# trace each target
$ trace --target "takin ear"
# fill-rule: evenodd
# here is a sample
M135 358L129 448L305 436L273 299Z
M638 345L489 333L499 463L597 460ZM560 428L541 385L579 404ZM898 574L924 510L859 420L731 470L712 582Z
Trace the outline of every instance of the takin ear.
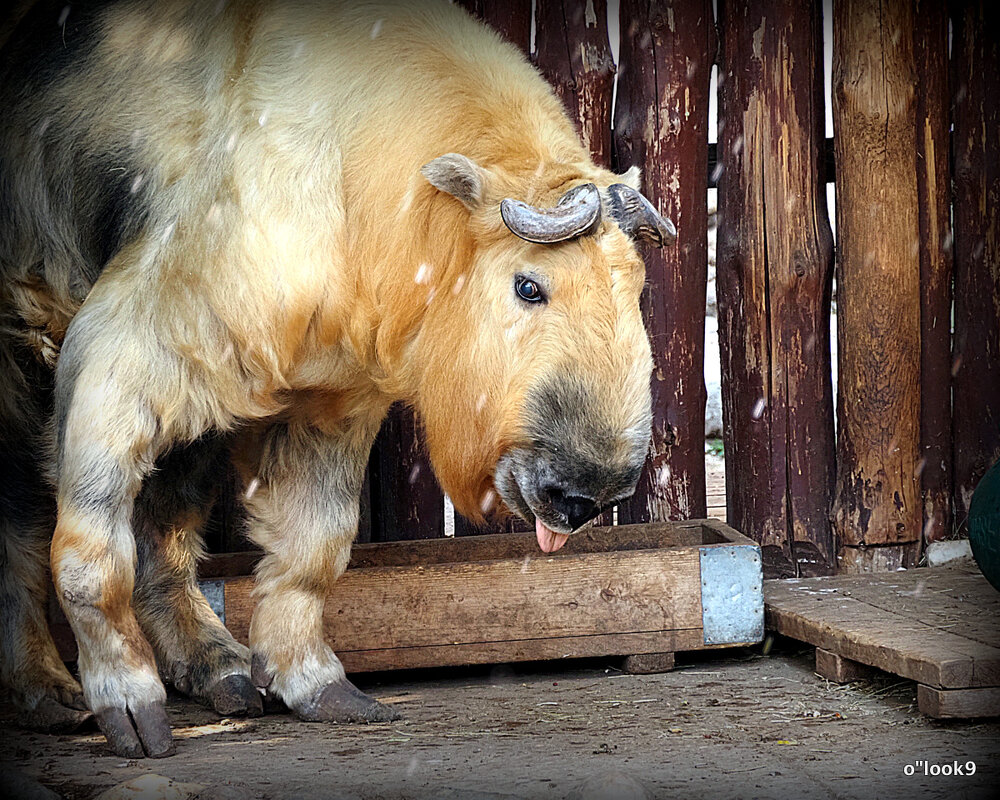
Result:
M436 188L453 196L470 210L479 207L483 200L486 178L486 171L466 156L456 153L446 153L421 167L421 174Z
M638 192L642 191L641 182L641 169L637 166L633 165L624 173L619 176L621 183L626 185Z

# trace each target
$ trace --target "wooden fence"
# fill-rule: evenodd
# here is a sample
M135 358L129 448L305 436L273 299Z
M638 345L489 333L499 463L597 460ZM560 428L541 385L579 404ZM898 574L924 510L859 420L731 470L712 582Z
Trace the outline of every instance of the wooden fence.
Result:
M646 469L635 497L617 511L619 523L702 517L706 512L703 361L707 257L707 189L718 185L717 281L729 524L761 543L769 576L891 569L916 564L926 543L962 533L972 488L1000 452L1000 71L999 16L991 0L951 4L921 0L834 0L833 143L824 138L822 3L797 0L719 0L716 20L711 0L620 0L617 99L611 119L615 77L605 0L461 0L463 4L527 53L552 83L597 160L622 172L634 163L643 169L646 195L678 225L677 245L646 253L648 287L642 302L655 359L653 436ZM445 509L411 412L394 408L373 449L361 541L441 537L446 533ZM712 64L718 65L719 145L707 142ZM830 316L835 301L838 321L838 398L832 391ZM836 254L825 201L836 164ZM458 519L454 534L524 529L518 522L477 529Z

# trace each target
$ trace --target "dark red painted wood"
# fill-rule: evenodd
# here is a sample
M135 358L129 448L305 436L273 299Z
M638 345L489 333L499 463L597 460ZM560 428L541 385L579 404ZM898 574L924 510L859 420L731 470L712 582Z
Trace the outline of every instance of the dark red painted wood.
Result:
M720 63L719 220L717 276L729 524L761 543L767 576L830 574L836 568L829 516L834 476L834 445L829 318L832 265L832 240L825 199L822 82L822 24L820 2L720 1L721 58Z
M955 306L954 311L953 394L954 512L959 531L965 531L971 494L988 467L1000 457L1000 37L1000 8L991 0L957 3L953 10L953 108L955 164L954 233Z

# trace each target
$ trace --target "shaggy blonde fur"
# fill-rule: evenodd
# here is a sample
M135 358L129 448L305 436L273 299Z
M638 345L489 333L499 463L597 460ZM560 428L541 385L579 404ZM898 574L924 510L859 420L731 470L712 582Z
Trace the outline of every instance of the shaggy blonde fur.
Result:
M400 399L420 412L436 477L462 514L479 519L501 454L532 443L526 400L542 379L568 374L587 389L587 424L610 434L600 445L580 445L586 457L625 470L648 438L650 354L637 301L644 281L642 260L615 222L604 220L596 234L551 246L518 240L503 224L497 208L506 196L550 207L570 188L590 181L602 188L624 179L593 165L554 93L519 53L449 2L164 2L111 4L101 13L95 45L36 100L35 121L49 119L84 152L123 154L117 176L142 208L142 222L113 254L88 294L72 281L58 254L16 268L8 297L39 353L61 347L56 390L58 520L51 550L54 581L80 644L83 690L92 710L162 701L154 660L131 607L136 549L130 521L135 497L158 459L178 442L190 442L210 431L242 431L237 456L248 482L254 481L252 534L265 548L250 647L265 662L271 689L296 709L344 674L319 625L323 598L344 568L357 523L357 497L368 449L389 404ZM479 167L483 194L471 208L427 182L420 167L447 152L461 153ZM521 272L535 276L549 295L545 307L527 306L512 293L512 279Z

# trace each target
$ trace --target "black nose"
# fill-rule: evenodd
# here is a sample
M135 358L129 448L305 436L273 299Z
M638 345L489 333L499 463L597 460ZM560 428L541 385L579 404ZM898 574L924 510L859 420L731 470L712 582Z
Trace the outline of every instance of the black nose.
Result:
M560 487L553 485L548 485L544 490L553 508L558 512L566 516L570 525L574 530L598 515L601 509L593 498L579 495L568 494Z

